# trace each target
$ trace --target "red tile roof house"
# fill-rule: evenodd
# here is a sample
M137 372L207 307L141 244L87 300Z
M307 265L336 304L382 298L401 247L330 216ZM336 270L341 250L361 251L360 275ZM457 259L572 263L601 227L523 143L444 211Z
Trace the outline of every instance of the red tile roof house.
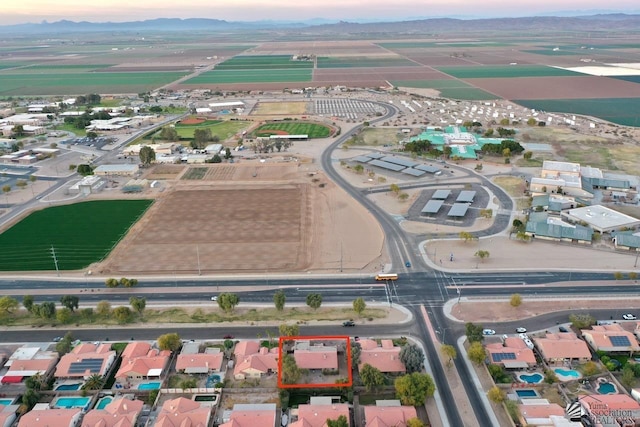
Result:
M163 405L161 410L156 419L155 427L205 427L209 426L211 415L211 407L201 407L199 403L185 398L180 397L175 399L166 401ZM252 427L258 427L257 424Z
M378 346L376 341L368 339L361 339L359 342L361 349L360 358L360 362L358 366L359 371L366 363L384 373L406 373L406 368L400 359L400 355L401 347L394 346L392 340L381 340L381 346Z
M539 403L545 399L533 399L535 402L531 404L526 404L530 399L522 399L523 404L518 405L523 425L532 426L553 426L554 424L551 418L555 416L565 417L565 409L558 404L546 402L547 403Z
M162 351L157 349L153 349L149 343L145 342L133 342L128 344L122 354L122 362L120 367L115 376L117 380L125 380L155 379L160 378L170 359L171 351L167 350Z
M61 358L56 368L55 378L87 378L94 374L98 374L104 376L116 359L116 351L110 350L111 344L103 344L97 345L90 343L84 343L75 347L72 351Z
M19 408L19 405L4 405L0 404L0 427L9 427L13 425L17 417L16 413Z
M177 356L175 369L179 372L190 374L202 374L220 372L222 368L224 357L224 353L219 351L217 352L211 352L191 354L181 354Z
M570 332L564 333L547 333L545 337L533 339L544 361L550 365L563 366L567 364L578 363L584 363L591 360L591 353L585 341L579 339L575 333Z
M294 357L297 367L303 369L318 370L322 370L326 369L331 370L338 370L338 363L337 346L326 346L321 343L314 344L312 345L310 341L296 341L294 352Z
M534 353L520 337L508 337L501 343L495 343L487 344L485 347L489 354L490 363L500 365L507 369L521 369L537 365L537 362Z
M617 324L609 325L595 325L589 330L581 330L582 335L588 344L596 351L603 351L609 353L623 353L630 354L640 351L640 346L637 341L634 334L623 329L621 325Z
M349 408L348 404L328 404L324 405L316 404L299 404L297 412L297 420L289 425L289 427L325 427L327 419L336 420L343 414L347 419L349 423Z
M583 411L593 420L598 421L602 424L594 424L598 426L602 425L607 426L635 427L640 419L640 404L632 398L627 395L619 394L610 394L606 395L594 395L580 396L578 399ZM603 423L603 421L609 421L609 423Z
M235 404L228 419L225 416L225 422L219 426L221 427L275 427L276 421L276 404Z
M242 380L250 378L254 379L258 379L263 376L278 372L278 357L277 348L272 349L271 351L265 347L261 347L258 351L258 353L245 355L243 356L239 354L236 355L236 364L233 371L234 378L238 380Z
M24 346L19 348L15 351L4 365L7 371L0 381L5 384L10 383L16 383L21 382L24 378L33 376L38 374L47 379L53 371L58 361L59 356L57 352L42 351L39 347L32 347Z
M82 411L79 409L52 409L36 410L34 409L21 416L17 427L74 427L78 424Z
M377 401L375 406L365 406L364 408L366 427L406 427L408 419L409 420L417 417L417 412L415 407L409 406L401 406L399 401Z
M88 412L83 418L81 426L84 427L135 427L143 406L143 402L139 400L134 400L123 398L116 398L101 410L95 409Z

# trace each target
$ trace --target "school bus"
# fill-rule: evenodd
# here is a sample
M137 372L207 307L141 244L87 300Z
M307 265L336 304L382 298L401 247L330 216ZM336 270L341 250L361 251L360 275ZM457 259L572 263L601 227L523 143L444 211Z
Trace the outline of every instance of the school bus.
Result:
M377 281L393 281L398 280L398 274L390 273L386 274L382 273L378 274L376 274L375 279Z

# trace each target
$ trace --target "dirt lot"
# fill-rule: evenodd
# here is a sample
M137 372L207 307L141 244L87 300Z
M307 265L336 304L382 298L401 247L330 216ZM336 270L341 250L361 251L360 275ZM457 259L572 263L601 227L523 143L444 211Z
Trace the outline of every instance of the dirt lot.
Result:
M116 248L108 259L94 270L104 274L125 273L167 273L258 272L318 270L323 271L375 271L382 262L383 236L380 228L373 217L321 174L310 175L301 171L295 163L273 164L247 161L240 164L198 165L207 170L202 179L170 181L166 191L157 195L157 202Z

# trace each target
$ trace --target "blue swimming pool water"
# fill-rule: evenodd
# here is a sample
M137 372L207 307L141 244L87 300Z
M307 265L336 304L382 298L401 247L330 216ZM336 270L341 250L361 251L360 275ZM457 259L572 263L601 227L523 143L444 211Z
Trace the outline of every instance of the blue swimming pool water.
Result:
M554 369L554 371L559 375L566 377L580 378L581 374L578 371L559 368Z
M63 384L56 387L55 390L60 391L71 391L80 389L81 385L80 383L75 383L77 384Z
M535 390L529 389L522 389L520 390L515 390L515 393L519 396L517 397L526 398L535 398L539 397L539 395Z
M146 383L142 383L138 385L137 389L140 390L155 390L160 388L161 384L161 382L148 382Z
M2 398L4 399L0 399L0 405L8 406L9 405L13 404L14 400L15 399L8 399Z
M615 385L609 382L605 382L605 383L600 384L597 389L598 394L616 394L617 392Z
M206 385L207 388L211 388L215 387L216 384L222 382L221 377L220 375L216 374L212 374L207 378Z
M543 378L542 374L538 373L535 373L530 375L528 374L520 374L519 377L522 382L531 383L539 383L541 382Z
M56 408L63 408L67 409L78 408L82 408L86 407L90 400L90 397L60 397L54 402L52 406Z
M107 405L111 403L113 399L113 397L109 396L105 396L99 400L95 408L96 409L100 410L104 409Z

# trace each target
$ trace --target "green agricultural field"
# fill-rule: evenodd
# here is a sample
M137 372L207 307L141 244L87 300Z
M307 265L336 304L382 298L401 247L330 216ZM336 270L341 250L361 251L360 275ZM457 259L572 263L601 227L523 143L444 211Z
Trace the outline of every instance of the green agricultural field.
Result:
M308 135L309 138L324 138L329 137L331 133L331 129L327 126L314 123L291 121L269 123L259 126L253 133L257 136L267 136L279 133L280 132L269 132L272 131L276 131L285 132L290 135Z
M115 93L138 93L148 91L176 80L185 75L185 73L177 72L104 72L95 73L81 72L49 73L45 71L33 74L18 72L18 70L9 70L0 73L0 95L6 96L51 95L98 93L110 92Z
M402 57L350 57L346 58L336 57L318 57L317 62L318 68L343 68L366 67L396 67L419 66L419 64Z
M476 66L436 67L437 70L454 77L463 79L480 78L505 78L528 77L566 76L582 76L583 74L567 70L541 65L507 65L503 66Z
M55 270L51 247L54 248L59 270L76 270L84 268L92 263L103 260L152 203L152 200L106 200L85 202L69 205L48 208L33 213L0 235L0 271Z
M483 90L474 87L462 81L454 79L436 79L432 80L395 80L390 83L397 87L426 88L438 90L442 97L453 99L466 100L484 100L497 99L497 96Z
M595 117L618 124L625 126L640 127L640 119L637 114L640 109L640 98L605 98L603 99L570 99L548 100L514 100L514 102L528 108L544 111L555 112L561 112Z
M220 69L203 73L196 77L185 81L184 84L224 84L247 83L262 83L285 82L312 82L312 69L268 69L218 70Z
M404 49L427 48L452 47L499 47L512 46L508 43L496 42L417 42L399 42L377 43L378 46L389 49Z
M175 128L181 140L189 140L193 139L195 130L198 129L203 129L207 128L211 130L212 136L217 136L222 141L232 137L246 128L251 124L247 121L234 121L209 120L198 125L186 125L176 124Z
M313 61L293 61L291 55L245 55L234 57L215 66L217 70L254 70L277 69L309 69L313 68Z
M584 55L584 52L569 50L563 49L556 51L552 49L537 49L535 50L522 50L522 52L530 53L535 54L547 56L565 56Z

